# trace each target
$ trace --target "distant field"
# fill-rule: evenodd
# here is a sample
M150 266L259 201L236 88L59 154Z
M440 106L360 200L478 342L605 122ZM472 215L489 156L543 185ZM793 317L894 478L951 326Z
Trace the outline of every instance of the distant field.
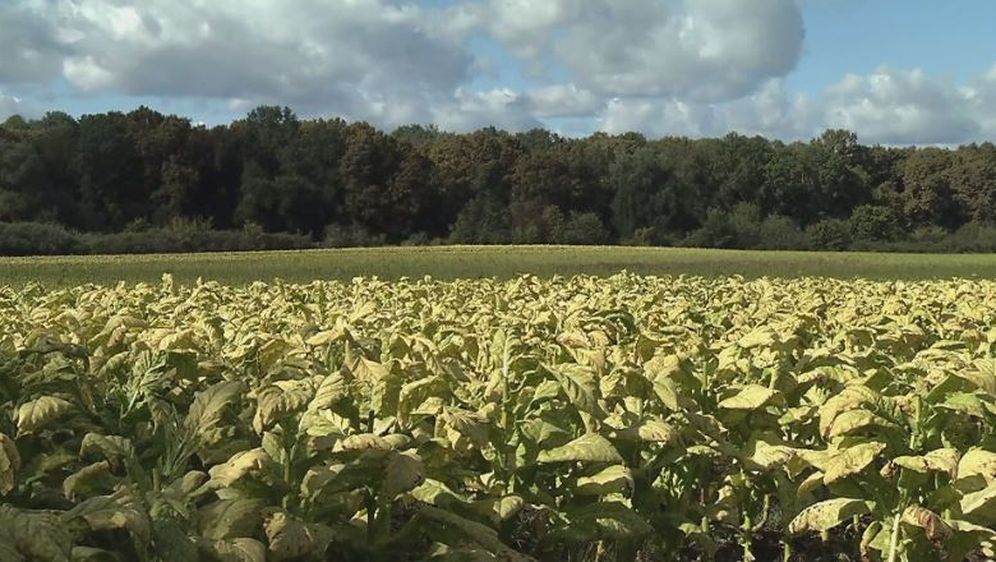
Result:
M0 258L0 285L21 285L35 280L51 286L65 286L88 282L102 283L156 281L167 271L179 282L193 282L197 277L235 284L278 278L299 283L319 279L349 279L359 276L378 276L385 279L431 275L440 279L489 277L507 278L524 272L546 277L581 273L607 275L626 269L641 274L718 276L739 274L749 278L817 276L840 278L862 277L873 279L996 278L996 255L946 255L740 251L618 247L560 247L542 246L462 247L394 248L170 255L92 256L17 258Z

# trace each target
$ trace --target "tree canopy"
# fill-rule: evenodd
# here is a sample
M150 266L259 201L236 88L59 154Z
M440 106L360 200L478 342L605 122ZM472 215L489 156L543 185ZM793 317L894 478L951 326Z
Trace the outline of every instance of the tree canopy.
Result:
M566 139L544 129L514 134L490 128L462 135L413 124L388 133L366 124L333 119L300 120L289 108L264 106L227 125L208 127L148 109L74 117L52 112L40 119L9 118L0 128L0 221L54 223L79 232L120 232L196 219L220 229L252 227L267 232L302 233L316 240L335 235L393 243L440 240L464 243L686 243L740 247L750 238L776 236L791 248L799 239L834 249L846 239L890 240L996 221L996 146L990 143L948 149L865 146L849 131L831 130L810 141L792 143L733 134L717 139L647 138L635 133Z

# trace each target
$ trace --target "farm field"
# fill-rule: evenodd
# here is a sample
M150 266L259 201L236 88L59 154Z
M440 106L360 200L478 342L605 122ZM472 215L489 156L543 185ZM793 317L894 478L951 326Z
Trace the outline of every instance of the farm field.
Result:
M380 281L370 280L256 283L242 287L214 282L183 284L170 276L140 285L0 288L0 560L206 560L231 562L405 560L820 560L924 561L992 559L996 525L996 282L663 277L622 274L606 277Z
M526 273L542 276L585 274L606 276L625 270L639 274L716 276L741 275L748 278L808 276L881 279L996 278L996 255L957 255L743 251L639 248L634 247L502 246L496 247L427 247L206 254L0 258L0 284L22 285L36 280L50 287L75 285L83 283L156 282L165 271L171 273L178 283L191 283L199 277L231 284L242 284L279 278L291 282L309 282L316 279L349 280L358 276L378 276L383 279L431 276L440 279L495 277L505 279Z

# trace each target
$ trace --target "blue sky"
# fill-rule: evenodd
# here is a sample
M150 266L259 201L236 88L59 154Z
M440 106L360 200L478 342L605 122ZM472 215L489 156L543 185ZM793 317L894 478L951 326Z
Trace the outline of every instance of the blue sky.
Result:
M336 116L366 120L386 129L413 122L438 124L443 129L463 131L491 125L513 130L544 126L566 135L636 130L649 135L720 136L730 131L805 140L832 126L855 130L866 143L945 145L996 139L996 8L991 0L960 0L956 3L916 0L216 0L208 3L185 0L47 0L3 0L0 6L0 102L0 120L13 113L35 116L54 109L79 114L147 105L211 124L226 122L263 103L287 104L304 116Z
M846 73L868 74L883 65L899 68L920 68L937 77L961 81L986 70L996 63L996 36L993 32L996 21L996 2L985 0L959 0L955 2L939 2L935 0L809 0L804 5L807 38L798 67L790 76L789 84L813 92L837 80Z

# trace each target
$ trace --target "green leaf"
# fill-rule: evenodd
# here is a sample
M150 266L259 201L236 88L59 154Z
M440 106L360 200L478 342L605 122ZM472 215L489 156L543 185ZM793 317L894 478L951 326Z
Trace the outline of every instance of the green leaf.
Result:
M974 369L967 370L961 374L976 384L978 387L989 395L996 397L996 358L981 358L974 361L973 365Z
M842 413L875 403L879 397L878 393L863 385L853 385L845 387L840 393L828 399L819 409L820 420L819 425L820 435L827 435L834 420Z
M489 441L489 436L490 424L488 419L482 415L476 412L471 412L457 408L451 407L446 407L439 418L459 433L467 438L478 447L486 447Z
M111 496L103 496L92 498L81 503L63 516L67 522L76 519L82 519L92 531L99 531L121 529L127 529L138 544L149 545L151 538L151 523L147 515L133 500L128 491L124 490Z
M435 545L433 549L428 555L427 560L434 562L500 562L500 560L496 555L485 550L479 547L472 547L454 548L444 545Z
M572 490L577 496L601 496L616 493L625 493L631 491L634 483L631 471L623 465L615 465L604 469L593 475L578 478L576 487Z
M543 419L533 419L523 422L520 426L520 430L525 438L540 446L545 446L549 441L559 440L561 443L568 440L570 435L566 430Z
M21 460L15 443L7 434L0 433L0 496L7 495L16 488L18 472L20 470Z
M384 438L373 434L358 434L349 436L336 442L334 449L335 452L358 452L372 450L388 451L394 449L394 445Z
M561 386L559 382L555 380L545 380L538 384L533 392L532 401L534 405L544 401L550 400L559 397L561 390Z
M221 500L208 505L198 510L197 515L198 526L201 536L212 541L219 541L253 536L261 526L264 501L256 499L240 498L239 499Z
M113 552L104 549L82 546L73 546L71 553L71 558L72 562L121 562L121 556ZM0 557L0 560L5 560L4 558Z
M22 559L34 562L69 562L72 548L72 539L68 529L54 513L20 510L8 505L0 504L0 544L6 543L6 550L14 549ZM17 560L16 556L10 560ZM0 549L2 554L4 549Z
M312 399L312 390L309 384L302 381L280 381L264 388L257 395L257 407L253 422L253 428L257 434L261 434L279 420L303 411Z
M959 453L956 449L950 448L945 448L932 451L922 456L903 456L895 458L892 462L905 469L924 474L931 472L940 472L955 476L958 470L959 458Z
M867 432L872 429L895 429L894 425L882 418L864 409L857 409L844 412L836 417L825 435L829 439L833 439L837 437Z
M466 499L442 482L434 479L426 479L421 485L412 490L411 496L421 502L436 506L445 508L456 503L467 503Z
M449 393L449 389L445 380L439 376L432 376L404 384L400 389L398 407L398 417L403 423L407 423L413 412L429 398L442 396Z
M562 446L542 451L538 454L537 462L542 463L577 462L607 463L620 464L624 461L616 449L606 438L594 433L589 433Z
M570 542L586 542L602 540L635 540L649 535L654 529L637 512L619 502L600 502L577 509L568 510L565 514L568 521L567 526L551 532L550 538L558 541L562 540Z
M983 420L987 419L987 409L978 395L959 392L948 395L944 402L937 405L937 407L954 411Z
M210 479L209 475L201 471L190 471L182 477L176 479L165 488L164 493L182 501L189 499L196 495L201 489Z
M990 484L996 482L996 453L977 448L973 448L963 455L957 466L957 475L959 480L969 479L974 476L978 476L983 478L985 482Z
M866 528L862 534L861 540L859 544L859 552L863 560L872 560L871 550L876 550L875 546L878 541L878 538L884 527L881 521L873 521Z
M109 462L101 461L84 467L66 478L63 482L63 490L65 497L71 501L77 501L81 498L87 498L112 492L114 486L118 480L110 471L111 467Z
M661 378L653 382L653 386L654 394L663 406L669 410L677 412L681 410L681 401L676 387L676 383L672 380L667 378Z
M597 401L597 385L595 377L591 369L578 364L568 363L545 368L559 383L569 403L578 409L593 415L600 411Z
M991 542L996 540L996 532L991 529L965 521L957 520L950 520L949 524L953 530L953 535L943 543L949 560L966 560L971 552L977 549L984 542Z
M233 457L223 464L214 466L209 470L210 480L209 485L214 488L228 487L245 476L270 469L273 465L273 461L262 447L250 450L237 452Z
M491 498L477 501L472 504L473 509L488 517L494 525L499 525L523 510L526 505L525 500L519 496L512 495L496 498Z
M665 422L658 420L645 420L636 425L621 431L615 432L612 438L623 440L662 443L671 443L676 442L679 438L679 432Z
M986 525L991 525L996 522L996 485L991 485L979 491L970 493L963 496L959 503L962 514L971 521Z
M857 515L863 515L871 512L868 503L860 499L836 498L817 503L802 510L790 523L788 527L789 533L795 535L810 532L821 532L828 531L841 523L850 519Z
M319 410L335 408L340 402L350 398L350 389L351 385L348 371L339 371L327 376L323 378L318 386L312 399L308 406L308 411L315 412Z
M383 492L388 499L392 500L400 494L410 491L423 483L424 477L423 473L424 469L421 459L414 453L394 453L387 462L385 469L385 474L383 486Z
M771 328L766 326L756 328L741 338L736 344L743 349L750 349L758 347L771 347L779 341L777 333Z
M109 436L91 432L86 434L81 442L80 453L80 458L98 458L109 461L112 468L118 468L122 463L134 458L135 454L134 446L129 439L118 436Z
M226 436L218 430L225 421L226 413L233 409L245 392L245 386L239 381L220 382L197 394L185 418L183 425L188 435L198 440L201 448L212 446Z
M796 457L796 452L793 448L782 445L774 445L761 441L757 441L754 445L754 450L750 460L759 466L767 470L784 465L792 459Z
M34 433L75 410L73 404L64 399L52 396L44 396L23 404L18 409L16 418L17 422L18 435L28 435Z
M200 538L197 542L197 547L201 554L209 560L217 562L266 562L266 546L257 540L250 538L236 538L228 540L215 540Z
M451 546L466 546L470 544L479 546L488 552L497 555L497 559L507 562L536 562L532 557L518 552L502 543L495 530L476 522L471 521L453 513L429 506L421 509L418 514L419 521L426 535L436 542Z
M0 535L0 560L7 562L26 562L24 556L18 551L14 545L8 542L9 538Z
M275 511L265 515L264 530L268 542L269 560L276 562L280 562L306 556L314 558L322 558L327 547L333 540L334 535L331 529L323 525L313 524L306 524L294 518L282 511Z

